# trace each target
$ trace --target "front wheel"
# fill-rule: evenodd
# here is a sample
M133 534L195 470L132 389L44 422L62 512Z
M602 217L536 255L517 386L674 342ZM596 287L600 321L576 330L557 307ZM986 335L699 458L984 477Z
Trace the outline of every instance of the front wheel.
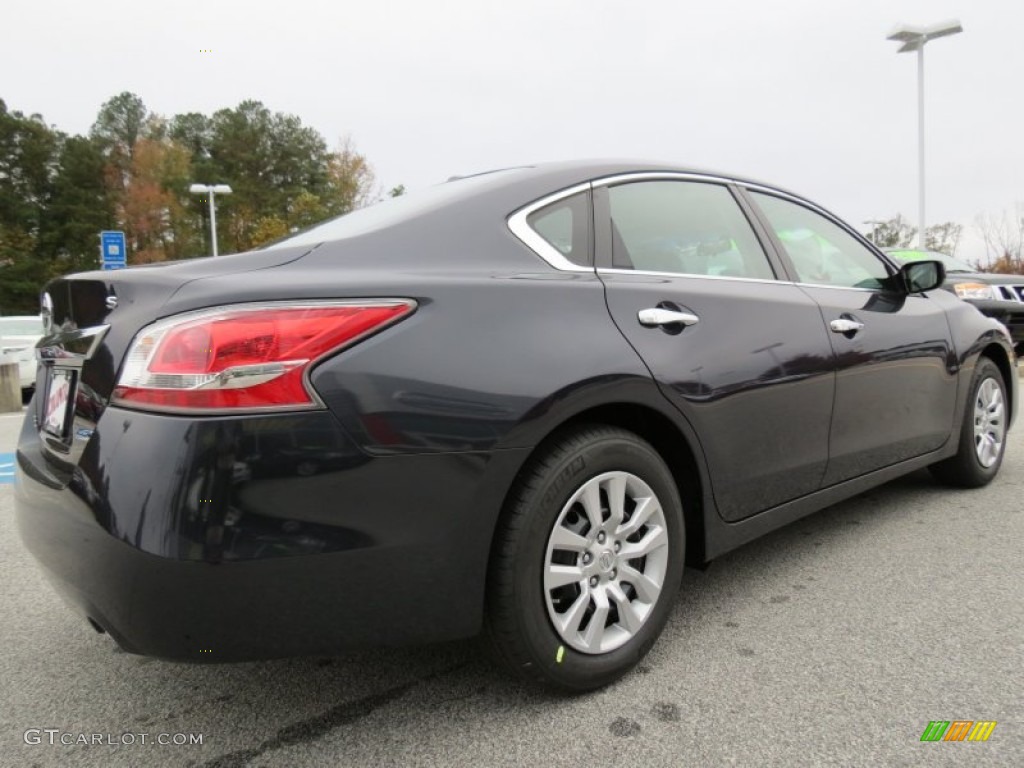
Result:
M929 467L932 474L943 483L963 487L980 487L989 483L997 474L1002 462L1005 449L1009 414L1005 383L1001 372L994 362L983 356L976 366L962 424L958 452L952 457Z
M569 432L532 460L513 492L496 536L488 590L488 631L499 656L516 671L529 678L563 690L583 691L601 687L623 676L647 653L664 626L678 591L684 561L685 537L681 504L672 474L656 451L635 434L613 427L593 426Z

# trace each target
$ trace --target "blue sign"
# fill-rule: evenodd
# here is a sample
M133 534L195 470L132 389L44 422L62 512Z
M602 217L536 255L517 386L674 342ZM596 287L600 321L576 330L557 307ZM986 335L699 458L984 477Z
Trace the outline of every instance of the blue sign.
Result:
M125 268L127 264L126 241L124 232L118 231L102 231L100 235L101 245L101 257L102 269L107 270Z
M0 453L0 484L13 484L15 479L15 455L12 453Z

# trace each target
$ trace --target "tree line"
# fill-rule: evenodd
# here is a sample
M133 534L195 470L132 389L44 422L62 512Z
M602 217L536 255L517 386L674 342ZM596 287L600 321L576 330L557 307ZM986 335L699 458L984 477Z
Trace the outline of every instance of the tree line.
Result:
M985 261L980 260L972 265L980 272L989 272L1007 274L1024 274L1024 204L1019 203L1010 210L995 214L981 214L976 217L974 226L985 245L987 257ZM890 219L868 221L869 230L866 236L878 247L916 248L918 229L898 214ZM952 221L927 227L925 237L927 249L954 256L963 233L963 226Z
M890 219L866 221L870 228L866 236L878 247L913 248L917 246L918 229L911 224L898 213ZM926 249L953 256L956 251L963 232L963 226L952 221L927 227L925 231L925 239Z
M372 167L347 139L331 150L322 135L295 116L274 111L252 99L209 115L193 112L166 117L150 111L138 95L126 91L103 103L88 135L69 135L46 123L42 116L11 110L0 98L0 314L35 313L41 286L54 276L98 267L98 233L108 228L125 231L131 264L195 257L211 253L208 203L188 192L190 184L230 184L234 194L217 198L218 250L225 253L248 250L325 219L348 212L379 197ZM995 271L1024 273L1024 209L978 220L978 228L996 261L978 268ZM870 221L868 237L879 246L910 246L917 230L899 215L890 219ZM954 255L962 233L960 224L946 223L927 228L927 248ZM402 194L401 185L389 193Z
M190 184L230 183L234 194L216 198L218 247L221 253L244 251L365 204L378 195L372 167L347 139L331 150L322 135L295 116L272 111L257 100L207 114L192 112L166 117L149 111L140 97L125 91L103 104L88 135L68 135L47 124L41 115L12 111L0 98L0 314L35 313L41 286L54 276L98 267L98 233L106 228L125 231L131 264L195 257L211 253L208 202L188 192Z

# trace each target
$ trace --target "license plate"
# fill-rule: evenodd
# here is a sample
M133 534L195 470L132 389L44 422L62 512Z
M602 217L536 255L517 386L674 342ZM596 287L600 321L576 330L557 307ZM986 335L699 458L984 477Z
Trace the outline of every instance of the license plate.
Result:
M51 372L43 424L44 430L60 438L64 438L67 430L68 415L75 374L70 370L57 368Z

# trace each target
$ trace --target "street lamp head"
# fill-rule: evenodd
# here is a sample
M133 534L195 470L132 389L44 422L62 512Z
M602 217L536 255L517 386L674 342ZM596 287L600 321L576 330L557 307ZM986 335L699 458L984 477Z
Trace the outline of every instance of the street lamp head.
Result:
M929 40L959 33L963 31L962 24L956 19L943 22L930 26L926 31Z
M189 190L191 194L201 195L218 194L223 195L228 194L232 194L232 190L230 186L226 184L206 185L197 183L190 185Z
M925 28L902 24L894 28L887 39L891 41L909 42L917 40L926 34Z
M903 43L897 53L918 51L930 40L963 32L962 26L958 20L951 20L926 27L920 27L909 25L898 25L886 39Z

